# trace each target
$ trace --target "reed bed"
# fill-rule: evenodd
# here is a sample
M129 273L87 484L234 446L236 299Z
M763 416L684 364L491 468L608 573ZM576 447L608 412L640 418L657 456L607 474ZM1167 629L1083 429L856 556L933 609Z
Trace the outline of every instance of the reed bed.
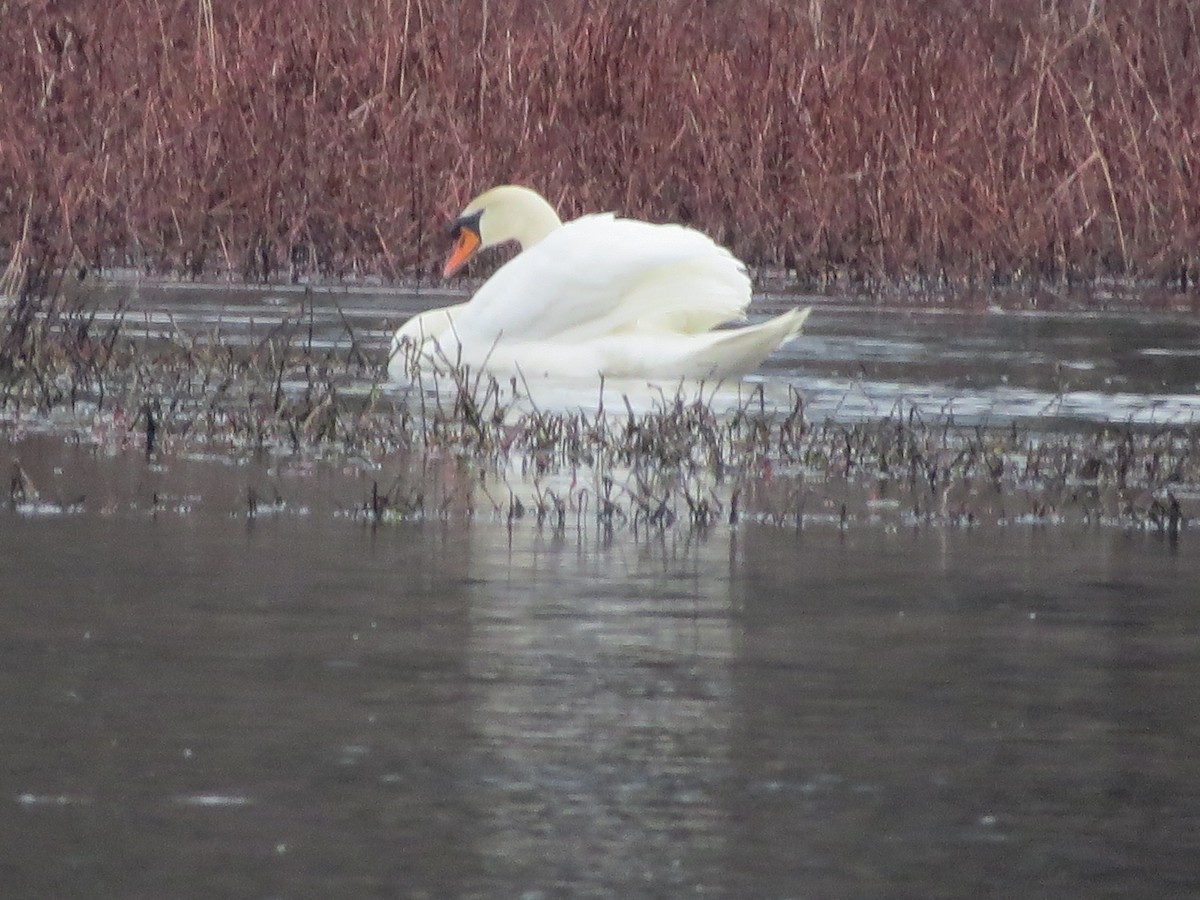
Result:
M1175 535L1200 513L1200 427L1095 427L1075 433L1045 433L1011 424L999 427L965 426L906 404L861 423L811 420L799 392L784 403L768 403L761 389L751 391L737 404L717 408L711 387L665 389L647 409L636 410L627 399L615 408L540 409L521 386L454 368L433 390L386 386L386 361L363 354L351 329L333 346L315 347L304 309L283 317L251 345L226 342L218 329L187 332L174 325L134 338L125 313L100 317L95 301L27 290L0 315L0 436L17 448L23 432L49 430L118 454L142 454L151 461L196 454L356 466L375 473L369 494L348 506L347 513L370 523L461 515L530 522L547 529L631 530L636 534L729 527L752 521L799 529L816 525L841 528L880 522L892 527L1062 522L1156 529ZM10 479L10 504L25 503L31 491L18 461Z
M479 189L504 180L528 183L546 193L566 216L597 209L697 224L750 262L809 289L1024 285L1155 285L1194 296L1200 273L1200 209L1194 189L1200 172L1200 14L1191 0L1015 0L1006 3L900 0L751 0L735 4L577 0L561 3L424 0L274 0L258 3L164 0L0 4L0 122L0 247L12 261L4 280L10 294L48 257L193 277L422 279L443 251L429 235Z

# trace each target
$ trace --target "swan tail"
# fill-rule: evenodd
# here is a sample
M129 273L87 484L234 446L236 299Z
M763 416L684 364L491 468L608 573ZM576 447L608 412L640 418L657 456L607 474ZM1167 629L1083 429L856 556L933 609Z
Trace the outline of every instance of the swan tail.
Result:
M811 311L811 307L802 309L796 308L758 324L711 333L711 342L693 355L691 376L707 380L736 378L756 369L770 353L792 340L799 334Z

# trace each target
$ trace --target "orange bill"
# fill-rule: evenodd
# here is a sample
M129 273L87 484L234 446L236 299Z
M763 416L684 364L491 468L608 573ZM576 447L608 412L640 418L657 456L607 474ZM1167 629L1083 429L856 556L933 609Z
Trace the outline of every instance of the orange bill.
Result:
M478 232L469 227L463 226L457 229L457 237L451 253L444 266L443 277L449 277L459 270L471 257L479 246L481 241Z

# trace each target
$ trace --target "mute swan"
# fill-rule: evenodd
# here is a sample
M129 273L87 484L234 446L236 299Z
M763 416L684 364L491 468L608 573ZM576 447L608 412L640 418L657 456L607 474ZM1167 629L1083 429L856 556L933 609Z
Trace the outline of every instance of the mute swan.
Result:
M739 377L756 368L769 353L798 334L811 309L796 309L756 325L716 330L717 326L743 319L751 297L751 285L743 263L702 233L679 225L660 225L595 213L564 224L549 203L531 189L511 185L493 188L471 201L452 225L453 248L443 273L448 278L478 251L515 239L522 251L493 274L468 302L418 313L394 334L389 374L402 381L417 367L461 364L503 375L561 378L585 377L716 380Z

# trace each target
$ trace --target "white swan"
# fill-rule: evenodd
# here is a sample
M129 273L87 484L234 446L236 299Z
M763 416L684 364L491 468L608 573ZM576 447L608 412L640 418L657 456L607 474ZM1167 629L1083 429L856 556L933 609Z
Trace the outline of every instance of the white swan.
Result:
M654 224L602 214L586 215L564 225L547 201L530 189L510 185L491 189L470 202L453 224L455 244L443 272L448 278L479 250L515 239L523 249L482 285L470 301L417 314L394 334L389 374L401 381L423 365L464 365L502 375L561 378L620 378L720 380L739 377L756 368L769 353L798 334L811 309L795 309L756 325L716 330L718 326L743 319L751 298L751 284L743 264L704 234L682 226Z

